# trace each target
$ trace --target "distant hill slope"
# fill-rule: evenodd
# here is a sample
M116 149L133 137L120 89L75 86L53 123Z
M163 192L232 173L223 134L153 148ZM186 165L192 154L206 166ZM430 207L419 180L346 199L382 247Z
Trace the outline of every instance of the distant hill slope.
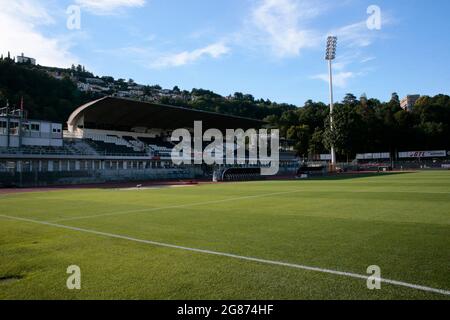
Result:
M0 107L5 106L8 99L10 106L20 107L21 96L23 97L25 109L29 111L29 118L48 120L64 123L72 111L79 106L91 100L104 96L105 94L79 91L75 82L67 77L61 80L52 77L49 73L57 71L68 75L75 73L74 78L84 82L87 77L95 77L87 71L79 72L73 69L62 69L24 64L17 64L8 59L2 59L0 63ZM208 90L194 89L189 94L194 98L188 101L181 99L172 99L164 97L158 102L202 110L252 118L261 119L274 115L280 117L285 111L297 109L294 105L279 104L266 100L256 100L250 95L245 95L237 92L233 97L228 99Z
M340 159L353 159L357 153L374 152L392 152L414 150L450 150L450 96L444 94L420 97L412 109L407 111L401 108L398 94L393 93L390 101L384 102L362 95L360 99L349 92L341 102L335 102L334 129L330 129L329 107L324 103L308 100L301 109L289 104L278 104L268 100L256 99L251 95L237 92L230 96L224 97L209 90L197 89L182 92L177 86L173 90L163 89L159 86L140 86L145 95L141 99L153 94L160 103L257 119L264 119L273 126L280 129L280 135L294 142L297 153L302 156L316 157L320 154L329 152L331 145L335 146ZM65 123L73 110L84 103L98 98L105 94L117 94L122 90L129 90L134 81L109 77L96 77L81 66L65 69L37 66L29 64L16 64L10 59L0 59L0 107L5 106L8 99L11 106L19 107L23 95L25 109L29 111L29 118L48 120ZM111 89L104 93L83 92L78 89L78 85L101 78ZM166 95L159 95L167 91Z
M60 122L65 122L72 111L78 106L94 98L91 94L83 93L79 91L74 83L70 79L58 80L53 78L44 71L36 67L28 65L18 65L9 60L0 61L0 107L6 106L6 100L8 100L10 106L20 107L21 96L23 97L25 109L29 112L29 118L48 120Z

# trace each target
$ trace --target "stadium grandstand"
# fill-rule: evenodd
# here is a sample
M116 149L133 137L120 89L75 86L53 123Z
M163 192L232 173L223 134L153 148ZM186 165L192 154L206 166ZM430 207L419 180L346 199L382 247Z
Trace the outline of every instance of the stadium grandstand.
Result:
M227 179L256 179L259 164L229 165L214 167L203 165L174 165L171 159L173 144L170 139L173 130L183 128L193 131L194 121L202 121L204 130L215 128L225 132L226 129L262 129L267 123L258 120L184 108L113 97L105 97L86 104L76 109L70 116L65 127L59 123L27 119L25 110L0 109L0 186L41 186L67 184L99 183L121 181L200 179L211 179L215 170L237 167L251 167L256 169L242 174L226 174ZM282 143L280 155L280 174L295 174L298 167L298 160L288 143Z

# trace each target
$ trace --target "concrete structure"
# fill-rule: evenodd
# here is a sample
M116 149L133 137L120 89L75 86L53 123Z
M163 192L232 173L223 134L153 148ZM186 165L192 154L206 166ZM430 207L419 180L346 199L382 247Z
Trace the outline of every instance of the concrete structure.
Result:
M97 78L87 78L86 81L88 84L95 85L104 86L105 84L106 83L102 80Z
M21 55L22 56L17 56L16 59L17 63L29 63L33 65L36 65L36 59L24 56L23 52Z
M406 97L401 100L400 104L402 109L403 109L406 111L412 111L412 109L417 101L420 97L420 95L407 95Z
M62 125L59 123L54 123L45 121L35 120L21 119L17 117L0 116L0 147L18 148L21 146L55 147L61 147L63 144L63 140ZM19 130L20 124L22 125L22 131Z
M188 164L184 165L175 165L171 154L174 144L170 141L171 131L180 128L192 129L194 121L202 121L204 129L215 128L219 130L261 128L267 123L258 120L215 113L112 97L106 97L81 106L72 113L67 122L68 130L62 131L62 124L25 119L23 110L6 110L5 114L0 113L0 186L34 186L94 183L116 181L179 179L205 178L212 174L212 168L205 165ZM293 152L284 151L280 153L280 173L294 172L298 166L298 160ZM248 166L259 166L250 162L248 156ZM23 127L20 135L18 127ZM226 164L220 167L234 166Z
M67 123L69 133L75 133L80 129L96 129L129 132L138 127L148 130L156 128L163 128L167 131L174 130L180 128L189 128L193 126L194 121L202 120L204 128L216 128L220 130L225 130L231 128L240 128L246 130L252 128L258 129L267 123L260 120L251 119L247 118L197 110L175 106L165 105L115 97L105 97L94 101L90 102L76 109L70 116Z

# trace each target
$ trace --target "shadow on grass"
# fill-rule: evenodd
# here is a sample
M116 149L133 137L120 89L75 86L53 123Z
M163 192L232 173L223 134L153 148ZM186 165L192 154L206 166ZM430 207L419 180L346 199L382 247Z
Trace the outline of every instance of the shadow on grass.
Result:
M1 276L0 279L0 284L4 284L19 281L21 280L25 277L22 275L9 275L7 276Z
M413 172L381 172L379 173L375 172L373 173L343 173L329 176L315 177L311 177L307 179L305 179L306 181L317 180L323 180L321 181L330 180L347 180L364 178L377 177L382 177L400 175L410 174Z

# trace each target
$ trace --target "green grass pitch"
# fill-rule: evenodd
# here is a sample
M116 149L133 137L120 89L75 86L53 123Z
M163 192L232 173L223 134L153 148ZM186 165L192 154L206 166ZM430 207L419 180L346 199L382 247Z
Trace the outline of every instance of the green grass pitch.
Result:
M276 181L198 185L193 187L138 190L100 189L65 190L7 195L0 196L0 299L450 299L448 295L383 283L380 290L369 290L364 279L212 254L156 245L147 241L312 267L365 275L369 265L379 265L382 278L450 291L450 172L439 171L296 181ZM66 268L74 264L81 268L81 290L68 290Z

